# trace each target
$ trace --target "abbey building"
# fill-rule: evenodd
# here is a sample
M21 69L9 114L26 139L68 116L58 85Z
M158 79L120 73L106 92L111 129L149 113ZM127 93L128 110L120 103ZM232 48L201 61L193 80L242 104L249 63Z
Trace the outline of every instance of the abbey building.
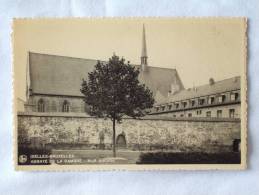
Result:
M132 65L140 69L139 81L144 84L153 92L156 103L149 113L151 115L166 116L172 118L192 117L221 118L240 118L240 77L229 78L221 81L210 80L207 85L199 86L189 89L185 89L180 77L176 69L162 68L148 65L148 60L145 29L143 25L142 44L142 49L139 65ZM80 91L82 80L87 78L89 72L93 71L98 60L94 59L86 59L45 54L29 52L28 55L27 80L27 101L24 106L26 112L34 112L57 113L61 112L68 113L85 113L88 108L83 101L83 95Z

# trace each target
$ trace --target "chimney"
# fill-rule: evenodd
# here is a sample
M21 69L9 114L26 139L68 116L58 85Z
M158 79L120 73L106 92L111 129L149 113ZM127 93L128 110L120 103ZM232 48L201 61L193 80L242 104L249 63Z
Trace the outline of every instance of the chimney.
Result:
M210 78L209 80L209 84L212 85L214 85L215 82L213 78Z

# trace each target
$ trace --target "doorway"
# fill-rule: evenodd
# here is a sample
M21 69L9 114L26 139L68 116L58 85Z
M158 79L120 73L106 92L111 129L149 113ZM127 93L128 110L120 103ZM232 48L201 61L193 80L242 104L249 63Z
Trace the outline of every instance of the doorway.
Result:
M117 136L116 143L117 148L126 148L126 139L124 134L120 134Z

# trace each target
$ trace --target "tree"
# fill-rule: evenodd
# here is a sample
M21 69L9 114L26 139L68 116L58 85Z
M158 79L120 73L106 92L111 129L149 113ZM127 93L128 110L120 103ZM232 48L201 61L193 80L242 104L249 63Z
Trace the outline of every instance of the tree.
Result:
M126 115L135 118L140 117L145 115L145 109L153 107L154 101L153 94L144 84L140 84L138 79L139 71L136 67L126 63L124 58L120 58L114 54L109 60L108 62L102 62L98 61L96 65L94 70L88 74L88 80L83 79L81 91L84 95L84 100L86 104L90 106L90 109L87 111L90 115L99 117L110 118L113 124L113 156L116 157L116 145L115 138L116 134L115 127L116 122L121 122L123 116Z

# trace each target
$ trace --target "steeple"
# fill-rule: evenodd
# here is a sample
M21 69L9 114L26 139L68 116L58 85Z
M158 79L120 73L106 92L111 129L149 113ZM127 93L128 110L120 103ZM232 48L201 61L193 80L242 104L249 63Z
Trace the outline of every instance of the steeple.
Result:
M143 23L143 31L142 42L142 46L141 61L141 69L142 71L146 71L147 69L147 60L148 56L147 55L146 40L145 31L145 27Z

